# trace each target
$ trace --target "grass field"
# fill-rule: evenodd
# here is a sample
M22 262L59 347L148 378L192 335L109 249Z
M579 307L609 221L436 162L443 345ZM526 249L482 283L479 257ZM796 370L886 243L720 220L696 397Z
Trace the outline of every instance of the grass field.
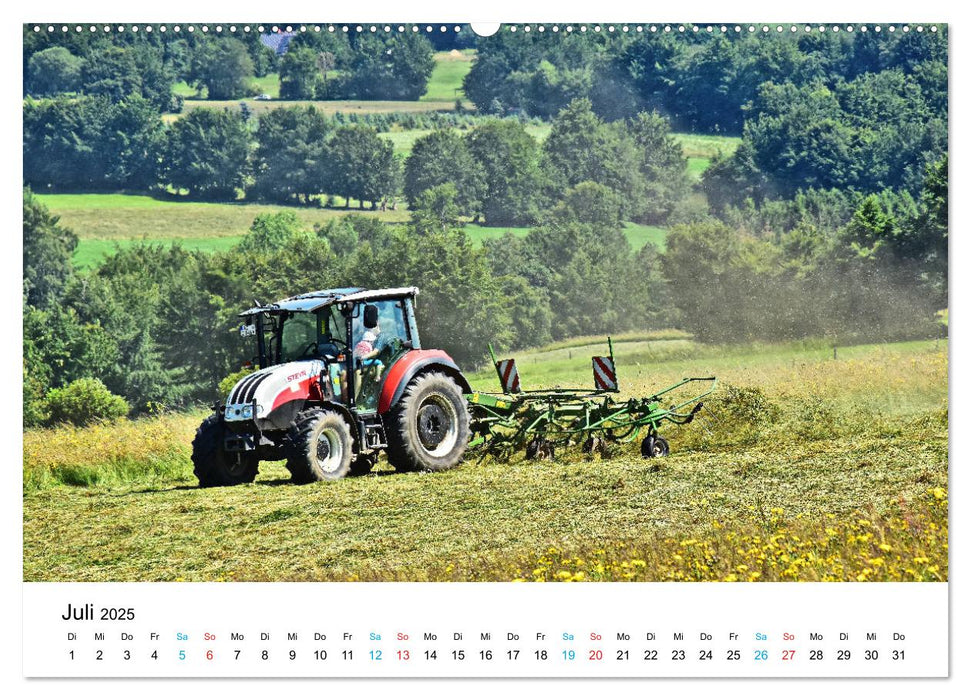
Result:
M499 238L509 232L517 236L525 236L531 230L527 227L489 227L476 224L468 223L463 226L463 229L473 242L480 243L485 240Z
M177 241L186 248L213 251L228 249L246 233L258 214L291 209L309 227L349 213L376 217L387 222L407 221L409 217L406 207L402 205L395 211L346 210L255 204L184 202L141 195L117 194L58 194L37 196L51 211L61 217L61 222L77 234L80 240L74 256L75 265L86 268L93 266L107 253L135 242L168 243Z
M205 491L195 488L188 456L190 435L203 414L170 416L89 429L30 430L24 434L24 576L27 581L102 580L947 580L947 346L930 341L840 348L838 361L825 343L708 348L679 333L620 335L615 350L623 393L640 396L688 374L718 373L723 386L693 425L665 431L672 443L672 456L655 462L641 458L634 445L591 459L574 450L561 451L554 462L468 460L452 471L435 474L395 474L382 464L372 476L306 486L291 486L280 463L264 464L256 484ZM603 343L582 339L518 356L524 387L589 383L589 356L603 352ZM477 388L495 390L495 379L486 370L473 375Z
M106 257L120 250L139 243L153 245L170 246L177 242L185 250L198 250L211 253L229 250L242 239L241 234L215 237L175 238L153 238L147 237L136 239L80 239L73 258L74 265L79 269L86 270L94 268Z
M406 130L394 130L381 133L380 136L391 141L393 145L395 154L406 157L410 154L415 141L433 131L430 129L408 129Z
M700 181L702 175L716 156L729 157L737 148L740 142L739 138L678 133L674 135L682 145L686 156L688 173L693 181ZM409 155L415 141L431 132L431 129L409 129L385 132L380 135L392 141L396 153L405 156ZM548 137L551 128L549 124L526 124L526 131L541 143Z
M710 159L718 155L726 157L732 155L741 143L741 137L709 135L703 134L677 133L673 135L681 144L686 157L691 158L706 158Z
M435 53L435 66L429 80L425 94L419 100L423 102L453 101L464 97L462 90L462 81L471 69L475 53L474 49L461 51L454 50Z
M275 73L270 73L265 76L252 78L252 83L254 91L260 94L265 94L277 100L280 94L280 83L279 74Z
M255 76L250 79L251 92L253 96L257 94L265 94L274 99L278 99L280 94L280 82L278 73L270 73L264 76ZM204 87L200 90L184 81L179 81L173 85L173 93L182 97L187 100L195 100L204 99L208 90Z
M662 253L665 249L665 242L667 233L666 229L658 227L628 222L625 226L625 232L632 249L636 251L643 247L647 243L653 243Z
M257 116L266 111L282 107L305 107L312 106L325 115L333 115L339 112L346 114L358 113L362 114L371 113L384 114L398 112L421 112L450 111L454 110L455 100L447 101L406 101L330 100L257 100L248 98L236 100L186 100L182 114L163 114L163 120L170 122L175 120L195 109L202 108L239 110L241 104L245 104L251 113ZM467 110L472 108L469 102L464 105Z
M681 144L688 162L688 173L693 181L700 181L702 175L715 157L730 157L735 151L741 142L741 138L737 137L679 133L675 135Z

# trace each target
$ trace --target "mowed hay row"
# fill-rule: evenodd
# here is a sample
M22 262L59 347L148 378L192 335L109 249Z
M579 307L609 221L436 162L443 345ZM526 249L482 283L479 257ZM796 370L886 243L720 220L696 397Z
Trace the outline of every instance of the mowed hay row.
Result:
M670 437L676 450L718 450L766 441L783 444L805 440L867 433L893 436L947 428L947 347L930 341L844 349L845 360L811 359L821 351L775 347L760 355L744 353L731 356L728 348L713 350L673 333L661 332L655 341L639 335L622 336L615 345L623 396L645 396L686 376L695 368L719 375L720 386L713 395L704 399L707 408L687 427L664 425L663 432ZM24 434L24 489L36 489L54 485L116 485L168 479L191 480L190 443L203 412L127 420L81 428L70 426L27 430ZM526 355L519 368L527 388L591 384L588 354L606 350L595 344L577 347L555 346ZM473 387L480 390L496 390L493 370L481 370L472 376ZM637 456L637 443L615 448L615 454ZM685 388L678 396L687 397L693 388ZM546 381L532 384L537 375Z
M676 536L649 535L597 543L566 543L529 554L444 564L427 573L428 580L495 580L521 582L638 581L948 581L948 493L945 487L932 487L908 501L902 499L882 514L872 507L843 516L792 514L779 507L751 506L746 516L736 521L713 520L708 526ZM377 572L373 569L353 578L362 581Z
M593 560L599 548L604 580L624 580L622 562L647 558L645 552L657 547L660 559L637 575L640 580L663 580L673 575L660 565L672 561L686 539L725 546L729 532L752 537L759 519L782 512L777 523L761 532L760 549L784 528L799 538L808 534L792 523L803 518L817 534L834 522L842 542L861 518L880 524L904 504L915 503L931 489L947 487L947 434L940 430L915 447L908 438L861 438L851 442L809 441L782 449L775 445L741 447L730 451L677 453L658 463L635 457L502 463L469 461L446 473L397 474L383 468L372 476L299 486L290 484L281 463L264 464L255 484L202 490L176 484L151 489L55 488L25 494L25 580L241 580L512 580L530 575L551 546L573 559ZM942 536L915 540L906 552L940 565ZM795 578L812 581L836 573L835 560L827 570L799 566ZM731 571L709 563L708 577L722 579ZM759 551L729 560L750 566ZM860 576L864 570L844 561L842 571ZM886 540L903 557L904 540ZM593 574L580 563L572 573ZM873 532L871 528L852 532L854 537ZM729 561L721 548L713 556Z
M841 432L874 425L874 421L936 411L947 424L948 343L933 340L837 347L837 359L833 359L833 348L820 343L798 343L743 346L707 346L674 334L655 338L632 336L615 339L614 349L621 399L649 396L687 377L718 376L718 390L704 401L709 410L698 417L709 416L712 423L751 418L751 410L761 413L763 421L788 430L788 422L815 422ZM516 358L524 389L564 387L592 387L591 356L607 354L606 340L590 340L588 344L556 346L529 352L514 352L503 355ZM474 388L485 391L498 391L498 381L492 366L478 369L471 377ZM704 389L704 383L693 383L670 396L671 401L688 398ZM691 424L684 431L694 433L697 427Z

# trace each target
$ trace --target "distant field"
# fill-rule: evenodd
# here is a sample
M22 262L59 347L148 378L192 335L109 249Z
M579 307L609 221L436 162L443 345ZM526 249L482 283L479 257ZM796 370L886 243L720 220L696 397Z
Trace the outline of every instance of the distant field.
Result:
M85 269L93 268L106 256L118 249L137 243L162 244L171 244L177 241L184 249L217 252L228 250L243 237L239 235L187 237L175 236L152 238L116 238L110 239L80 238L73 260L76 266ZM665 229L628 223L625 230L633 249L638 250L648 241L654 243L660 250L664 250ZM522 227L497 227L493 228L472 224L466 224L463 229L476 244L480 244L483 240L501 237L505 232L510 231L519 236L527 235L529 228Z
M475 54L475 50L453 51L436 52L435 57L435 67L432 73L425 93L419 100L425 102L432 102L450 100L454 103L456 99L464 97L461 89L463 80L470 70Z
M740 138L676 133L675 137L682 145L687 161L688 175L697 182L716 156L727 157L734 153L740 142ZM381 136L392 141L396 153L405 156L409 155L415 141L431 132L431 129L410 129L382 133ZM549 135L552 126L548 124L527 124L524 129L540 143L543 143Z
M273 101L258 101L251 99L224 101L196 99L196 90L183 82L175 85L175 92L187 98L183 114L200 107L238 109L243 102L255 115L280 107L311 105L328 115L334 114L445 111L453 111L456 98L465 100L461 88L463 78L471 68L474 50L435 53L435 65L426 93L416 102L374 101L297 101L279 100L279 76L275 73L253 80L255 90L273 97ZM734 153L741 141L739 137L700 134L676 133L675 137L681 144L687 159L688 174L693 181L700 181L702 175L715 157L726 157ZM392 140L396 154L406 157L417 139L429 133L431 129L413 129L382 133L382 137ZM527 124L526 130L541 144L550 134L551 124ZM164 115L167 121L178 119L180 115ZM463 107L473 109L473 105L464 100Z
M682 133L675 133L674 136L682 146L687 162L688 175L695 181L699 181L704 171L708 168L715 157L720 155L724 157L732 155L742 140L737 137ZM544 142L550 133L551 124L530 124L525 127L527 132L533 136L540 143Z
M710 159L720 153L726 156L731 155L737 149L741 142L741 138L737 137L676 132L672 135L681 145L686 157L691 158L706 158ZM550 134L551 126L548 122L543 124L530 124L526 125L526 131L542 143Z
M541 124L527 124L524 129L540 143L543 143L549 135L552 126L548 123Z
M674 133L675 138L680 142L687 158L696 157L712 158L719 153L725 156L731 156L741 143L741 137L683 133Z
M469 223L464 225L463 229L471 240L477 243L490 239L501 238L506 232L510 232L518 236L525 236L531 230L527 227L491 227Z
M665 249L665 242L667 233L666 229L658 227L639 224L628 222L625 226L625 233L631 246L635 251L640 249L647 243L653 243L662 253Z
M106 255L118 248L141 242L160 244L178 241L187 249L213 251L227 250L247 232L257 214L291 209L308 227L350 214L372 216L389 223L408 221L410 216L405 204L400 202L397 211L377 211L336 208L330 209L247 203L213 203L182 201L142 195L116 193L112 194L43 194L36 195L51 211L61 217L61 222L77 234L80 240L74 258L75 264L82 268L91 268ZM633 249L637 250L647 242L652 242L663 251L666 232L663 228L627 223L625 231ZM507 230L521 236L529 232L527 227L490 227L466 223L464 230L474 242L501 237Z
M409 217L406 206L400 205L397 211L374 212L367 210L326 209L243 203L217 203L181 202L141 195L115 194L60 194L56 195L37 195L38 199L60 217L63 224L73 230L81 239L74 258L75 264L84 267L92 266L117 245L124 246L140 240L155 243L179 241L187 248L215 251L227 249L247 232L256 216L262 213L291 210L309 227L350 213L376 217L386 222L407 221Z
M280 83L279 74L274 72L263 76L254 76L249 81L251 96L259 94L266 94L274 99L278 99L280 94ZM189 100L205 100L207 96L207 89L203 86L200 90L182 80L173 85L173 93Z
M80 239L72 260L77 268L90 269L96 267L104 258L118 250L139 243L155 245L172 245L177 243L186 250L201 250L207 252L221 252L229 249L241 240L242 236L222 236L224 237L171 238L111 239Z
M164 120L172 122L195 109L202 108L238 110L244 103L253 114L258 115L266 111L282 107L303 107L312 106L326 115L359 113L363 114L368 113L419 112L454 111L454 101L403 101L321 100L275 100L263 101L251 99L217 101L213 100L186 100L182 114L168 114L163 116Z
M688 175L695 181L699 181L715 157L727 157L733 154L741 142L741 138L737 137L696 134L678 133L674 135L681 144L688 162Z
M172 91L174 94L187 99L197 96L197 91L195 87L190 85L184 81L180 81L173 84Z
M687 171L692 180L696 181L700 181L701 177L711 164L711 160L707 158L689 157L687 160Z
M380 136L391 141L394 147L394 154L406 157L410 154L415 141L433 131L430 129L411 129L398 131L382 132Z
M454 109L456 99L463 99L463 106L468 109L474 109L461 92L462 80L469 71L475 54L474 49L465 51L439 52L435 53L435 65L425 93L418 101L372 101L342 100L328 101L312 100L304 101L280 100L280 82L278 73L271 73L261 77L254 77L250 80L253 94L267 94L273 99L269 101L259 101L251 98L220 101L205 99L205 88L201 93L183 81L174 85L173 92L186 99L183 114L200 107L239 109L241 103L245 103L251 112L258 115L268 110L283 107L312 105L323 113L330 115L337 113L372 113L450 111ZM163 117L166 121L175 121L181 114L168 114Z
M252 78L252 84L255 92L262 94L266 94L275 99L279 98L280 92L280 81L278 73L270 73L265 76Z

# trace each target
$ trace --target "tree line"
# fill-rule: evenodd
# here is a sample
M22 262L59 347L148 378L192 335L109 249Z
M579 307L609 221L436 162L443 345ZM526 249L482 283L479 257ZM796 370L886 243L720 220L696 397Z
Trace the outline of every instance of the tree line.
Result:
M590 99L598 115L609 120L628 118L641 111L656 110L668 117L679 130L739 134L753 111L759 111L759 95L764 85L825 86L831 89L864 75L896 70L914 78L926 100L942 111L947 95L947 26L921 27L922 31L870 27L851 32L789 30L788 25L760 33L707 31L707 27L686 25L684 31L615 31L529 32L503 30L477 41L477 58L464 82L464 91L479 111L497 114L515 111L550 118L578 96Z
M81 32L34 32L29 24L24 27L24 96L45 97L69 94L103 96L115 100L138 94L165 112L180 112L184 101L172 92L175 83L182 81L204 92L210 100L231 100L258 95L252 79L279 71L282 99L349 99L416 100L425 93L434 64L435 41L441 43L442 39L417 32L302 32L293 37L282 57L261 42L258 31L223 33L184 30L177 35L171 31L111 32L89 31L86 25Z
M606 120L629 119L643 111L658 111L679 131L743 135L742 148L706 172L705 191L716 210L728 203L738 206L747 196L756 200L788 198L803 189L838 187L866 192L904 188L917 195L926 166L947 151L947 27L902 31L810 32L773 31L756 35L699 31L688 25L684 33L578 32L553 34L502 31L477 43L477 58L464 83L465 92L480 112L502 114L512 113L551 118L580 96L590 100L594 113Z

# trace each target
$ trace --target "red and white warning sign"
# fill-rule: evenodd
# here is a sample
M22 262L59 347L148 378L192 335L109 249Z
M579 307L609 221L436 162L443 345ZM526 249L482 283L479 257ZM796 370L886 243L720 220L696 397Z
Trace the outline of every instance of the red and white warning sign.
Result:
M514 358L505 360L499 360L496 364L497 369L501 382L504 393L521 393L519 377Z
M597 390L618 391L618 387L613 359L610 357L602 357L594 356L592 360L595 387Z

